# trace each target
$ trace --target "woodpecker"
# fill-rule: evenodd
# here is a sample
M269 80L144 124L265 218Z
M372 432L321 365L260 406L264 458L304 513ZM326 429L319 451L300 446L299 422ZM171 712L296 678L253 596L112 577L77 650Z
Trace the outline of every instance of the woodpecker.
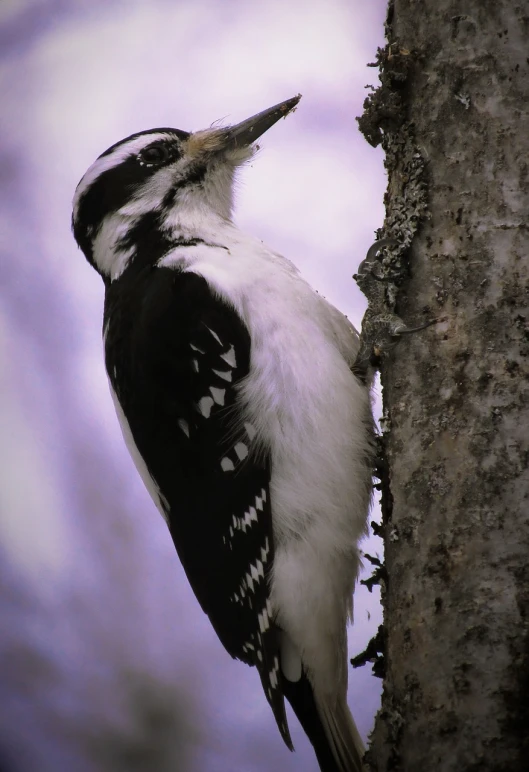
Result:
M374 437L369 386L350 371L359 347L358 334L346 318L308 285L291 262L238 229L232 219L234 173L255 154L257 138L298 105L299 95L231 127L215 127L193 133L168 127L141 131L109 147L87 171L75 191L72 222L75 240L106 285L103 330L106 368L112 396L126 444L147 489L166 522L191 587L227 652L256 669L284 742L293 751L285 710L286 697L312 743L322 772L357 772L362 769L363 744L346 703L347 677L346 623L352 616L352 596L360 563L358 543L365 533L371 495Z

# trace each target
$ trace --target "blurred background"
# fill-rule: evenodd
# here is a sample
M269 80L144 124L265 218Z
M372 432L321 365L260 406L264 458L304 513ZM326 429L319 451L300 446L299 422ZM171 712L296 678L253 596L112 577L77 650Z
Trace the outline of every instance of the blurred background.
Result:
M163 125L196 131L219 119L232 124L299 92L304 95L297 111L263 137L261 153L241 173L236 218L239 225L294 261L307 279L359 326L366 303L351 277L382 223L385 180L381 152L367 146L355 124L375 71L366 67L382 44L386 0L266 0L257 4L237 0L2 0L0 7L0 293L0 772L235 772L314 772L317 768L312 750L292 716L291 723L296 753L291 755L280 739L255 671L229 659L190 592L165 526L146 493L125 449L109 395L103 365L101 336L103 284L74 244L70 231L71 201L77 182L98 154L121 138L139 130ZM380 683L366 668L350 671L349 701L365 739L379 704ZM379 597L359 587L350 654L361 652L380 622ZM363 544L367 553L381 553L381 543L372 537Z

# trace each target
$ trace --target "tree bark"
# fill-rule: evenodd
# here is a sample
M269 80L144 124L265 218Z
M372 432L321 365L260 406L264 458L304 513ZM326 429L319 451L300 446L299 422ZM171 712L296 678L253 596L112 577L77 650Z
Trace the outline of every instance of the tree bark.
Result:
M379 52L382 86L368 101L360 126L373 145L382 140L389 176L384 234L408 245L409 271L397 288L394 310L411 328L427 316L446 317L444 322L399 341L381 361L385 423L384 441L391 488L384 501L387 584L385 592L386 681L368 758L370 769L412 772L519 772L529 769L529 249L527 219L529 207L527 114L529 102L529 6L526 0L470 0L462 5L454 0L396 0L390 3L386 30L390 46Z

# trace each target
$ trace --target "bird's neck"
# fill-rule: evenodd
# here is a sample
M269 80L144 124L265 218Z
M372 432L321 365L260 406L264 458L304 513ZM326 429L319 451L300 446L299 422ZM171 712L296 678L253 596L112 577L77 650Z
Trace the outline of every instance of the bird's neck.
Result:
M164 219L162 227L171 241L177 241L198 239L206 241L216 240L221 235L233 232L236 228L230 218L219 213L205 203L194 203L190 205L181 205L168 213Z
M122 210L107 218L98 232L92 244L93 262L103 276L108 276L112 282L134 263L138 267L156 262L172 248L187 243L191 244L201 242L219 244L230 242L237 231L231 220L218 213L204 202L183 202L166 212L155 210L131 214Z

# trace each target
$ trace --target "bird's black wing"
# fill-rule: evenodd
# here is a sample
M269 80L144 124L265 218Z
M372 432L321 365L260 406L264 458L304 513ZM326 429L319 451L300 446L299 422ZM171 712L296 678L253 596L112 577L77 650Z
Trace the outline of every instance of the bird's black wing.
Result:
M251 348L249 332L236 311L212 292L203 276L171 268L128 269L107 288L105 304L105 348L107 372L137 448L157 488L179 556L197 598L227 651L234 657L258 668L265 693L285 742L291 747L279 674L279 644L269 602L269 583L274 551L270 497L270 458L268 449L257 445L256 429L244 414L238 389L249 373Z

